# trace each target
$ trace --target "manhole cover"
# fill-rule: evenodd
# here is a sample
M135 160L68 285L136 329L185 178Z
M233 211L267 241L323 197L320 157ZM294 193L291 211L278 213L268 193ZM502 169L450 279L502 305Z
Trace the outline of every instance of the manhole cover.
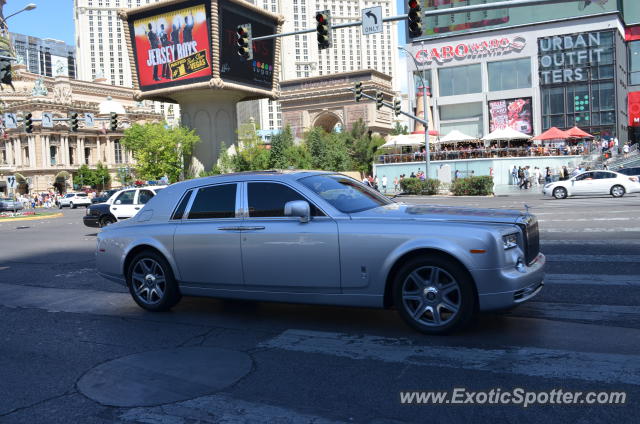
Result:
M147 352L124 357L99 365L88 372L78 381L78 389L86 396L104 405L124 407L151 406L186 400L217 392L234 383L247 374L251 369L252 361L246 353L224 349L195 347Z

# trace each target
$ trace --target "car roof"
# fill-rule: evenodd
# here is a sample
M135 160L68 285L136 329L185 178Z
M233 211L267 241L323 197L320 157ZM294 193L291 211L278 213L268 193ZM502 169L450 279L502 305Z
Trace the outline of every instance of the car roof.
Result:
M204 185L228 182L240 182L254 180L258 178L261 180L271 180L275 181L290 180L297 180L306 177L316 175L327 175L336 174L335 172L315 170L266 170L264 171L248 171L210 176L192 179L172 184L171 187L178 186L184 188L198 187Z

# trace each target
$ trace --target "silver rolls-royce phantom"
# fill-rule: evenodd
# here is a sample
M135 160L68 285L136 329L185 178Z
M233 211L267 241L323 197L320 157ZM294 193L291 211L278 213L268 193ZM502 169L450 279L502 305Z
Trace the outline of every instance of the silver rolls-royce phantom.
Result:
M100 275L126 285L136 303L147 310L161 311L173 308L183 295L383 308L395 307L407 323L425 333L446 333L468 324L476 312L510 308L535 296L543 286L545 258L540 252L538 226L534 216L515 210L479 209L399 204L355 180L341 174L311 171L265 171L200 178L171 185L150 200L136 216L103 229L97 237L97 267Z

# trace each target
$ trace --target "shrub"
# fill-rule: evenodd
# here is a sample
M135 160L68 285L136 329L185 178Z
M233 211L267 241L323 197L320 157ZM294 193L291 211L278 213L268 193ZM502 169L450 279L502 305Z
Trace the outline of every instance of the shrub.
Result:
M484 196L493 194L493 177L489 176L471 176L473 177L460 178L452 182L451 189L452 193L456 196L473 195Z
M436 179L427 179L423 181L417 178L404 178L400 183L402 191L406 194L419 195L433 195L437 194L440 187L440 181Z

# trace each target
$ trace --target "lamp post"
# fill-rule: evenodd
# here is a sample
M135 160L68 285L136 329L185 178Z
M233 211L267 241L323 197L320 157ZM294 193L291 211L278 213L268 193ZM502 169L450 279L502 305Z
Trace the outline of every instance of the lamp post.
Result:
M20 13L25 11L29 11L34 9L37 7L36 4L32 3L29 3L23 8L9 15L4 18L5 21L12 17Z
M430 156L429 133L429 126L427 103L427 85L425 80L426 78L426 71L424 67L420 74L419 64L413 55L405 48L401 46L398 46L398 50L399 49L405 52L408 56L412 58L417 71L419 71L418 75L420 78L422 84L423 94L423 101L424 119L426 123L425 128L425 178L429 178Z

